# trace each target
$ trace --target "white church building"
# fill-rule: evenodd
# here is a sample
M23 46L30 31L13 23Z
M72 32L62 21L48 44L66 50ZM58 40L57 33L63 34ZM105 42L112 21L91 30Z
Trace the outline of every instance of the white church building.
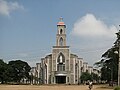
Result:
M91 73L92 69L92 67L90 67L90 69L87 68L89 68L88 64L89 63L82 62L84 61L83 58L79 57L76 55L70 52L70 48L69 47L66 43L67 42L66 37L66 26L61 17L60 20L57 24L57 29L56 40L56 44L57 45L53 46L51 54L50 54L43 58L41 58L41 62L36 64L36 67L32 69L35 69L33 70L32 70L34 74L34 76L39 78L42 81L38 81L44 84L76 84L80 83L80 77L82 72L86 72L86 70L90 70L91 71L87 71Z

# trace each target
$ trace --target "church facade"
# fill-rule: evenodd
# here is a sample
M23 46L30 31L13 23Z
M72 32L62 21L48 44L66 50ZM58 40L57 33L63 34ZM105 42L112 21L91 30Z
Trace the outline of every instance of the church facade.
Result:
M66 84L78 84L80 80L81 72L82 72L81 69L83 61L83 59L78 57L77 55L71 53L70 50L69 46L67 46L66 41L66 26L64 22L62 21L62 17L61 20L58 22L57 27L56 41L56 45L52 47L52 53L48 55L44 58L41 59L41 61L40 66L42 70L40 72L40 76L38 77L42 78L44 84L61 84L59 83Z
M89 72L91 74L93 71L93 67L90 66L89 67L87 62L82 62L84 61L83 58L80 58L76 55L72 53L71 53L69 45L68 47L66 43L67 42L66 37L66 26L64 22L62 20L62 18L61 18L57 25L56 43L56 45L52 47L52 53L48 55L43 58L41 58L41 62L36 64L36 67L33 67L31 70L31 75L34 75L32 76L37 77L37 80L33 79L32 81L33 85L34 83L39 84L39 83L44 84L76 84L80 83L81 79L80 81L80 77L83 71L84 72Z

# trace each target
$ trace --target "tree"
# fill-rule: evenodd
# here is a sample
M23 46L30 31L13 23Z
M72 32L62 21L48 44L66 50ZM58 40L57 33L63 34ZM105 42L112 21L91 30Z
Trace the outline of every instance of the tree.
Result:
M98 65L96 66L101 67L101 79L104 80L111 81L112 80L116 80L117 82L118 78L118 65L119 55L114 52L118 51L117 52L119 51L118 48L120 44L120 30L117 34L116 32L117 36L117 39L114 44L115 44L112 48L108 49L102 56L102 60L98 62L95 63L95 65Z
M101 79L104 80L111 81L112 80L116 80L117 82L118 68L118 54L115 53L116 50L117 52L118 48L117 47L113 47L111 48L105 52L102 56L102 60L94 64L96 65L100 67L101 67Z
M31 67L27 64L29 63L19 60L15 60L17 61L10 61L8 64L9 69L8 67L8 72L10 79L10 81L19 82L20 82L21 79L26 78L28 79L29 78L29 74Z
M92 73L91 74L87 72L83 72L80 78L83 84L85 81L91 80L90 81L92 80L93 82L93 80L98 81L99 79L99 78L98 74Z
M89 81L87 80L92 80L92 79L91 75L87 72L83 72L80 78L82 82Z
M0 82L3 83L7 81L7 76L6 74L7 72L6 73L7 65L1 58L0 61Z
M97 81L99 80L99 78L98 74L92 73L91 74L91 79Z

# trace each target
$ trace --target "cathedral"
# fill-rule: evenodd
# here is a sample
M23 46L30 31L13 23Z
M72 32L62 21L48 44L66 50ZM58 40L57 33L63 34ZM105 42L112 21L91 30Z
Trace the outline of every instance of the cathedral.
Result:
M60 18L60 20L57 24L57 28L56 41L56 45L52 47L52 53L43 58L41 58L41 62L36 64L36 67L34 67L31 69L34 76L40 79L39 82L39 83L48 84L76 84L80 83L80 77L82 72L86 72L87 70L91 73L93 69L91 68L93 67L90 67L91 69L88 69L88 63L87 62L83 62L83 58L80 58L76 55L70 52L70 48L71 47L67 46L66 41L67 43L66 36L66 27L65 23L64 23L62 18Z

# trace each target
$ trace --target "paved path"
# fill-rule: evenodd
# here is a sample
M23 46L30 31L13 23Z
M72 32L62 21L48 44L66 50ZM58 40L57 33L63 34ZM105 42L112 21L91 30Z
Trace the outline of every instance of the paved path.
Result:
M0 85L0 90L89 90L87 85L78 85L80 86L76 85L51 85L47 86L49 85L44 85L40 86L39 84L39 86L35 85ZM93 89L91 90L112 90L114 89L100 88L101 87L105 87L103 86L98 85L100 86L96 85L94 85Z

